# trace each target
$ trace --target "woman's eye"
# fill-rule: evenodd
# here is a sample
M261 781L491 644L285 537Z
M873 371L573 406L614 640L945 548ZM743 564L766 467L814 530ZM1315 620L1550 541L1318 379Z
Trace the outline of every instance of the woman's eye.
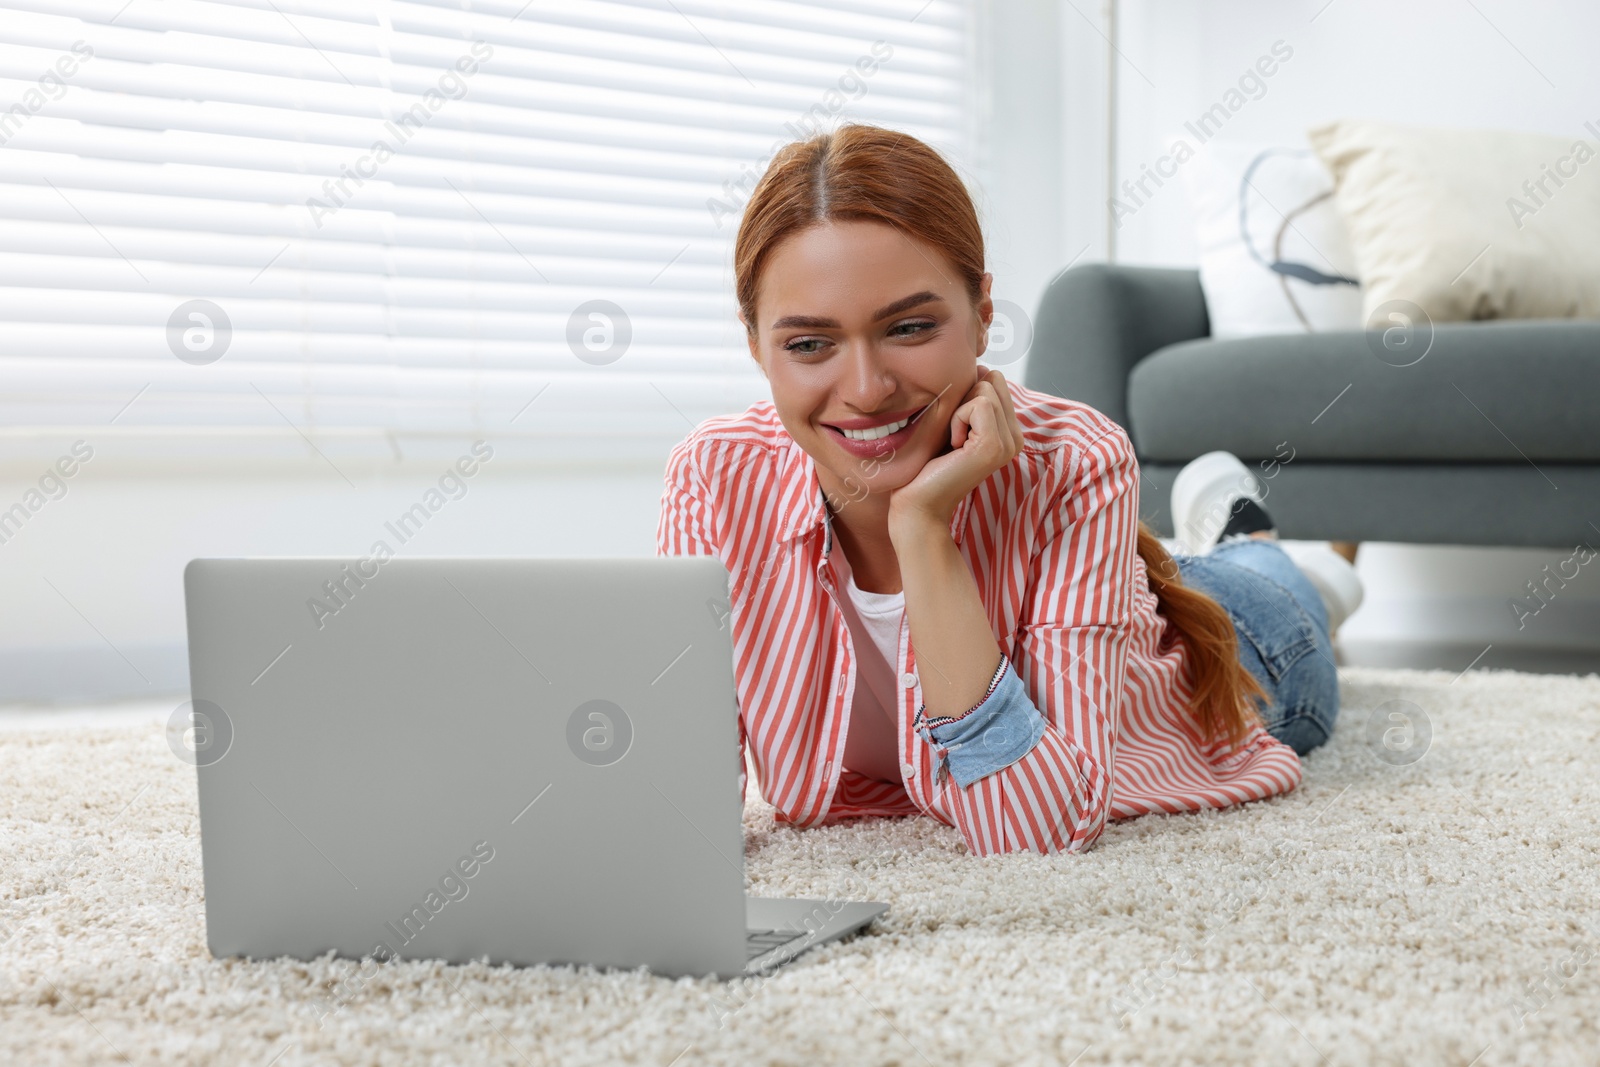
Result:
M804 347L814 345L819 346L826 343L824 339L816 338L800 338L784 343L783 348L787 351L805 355L814 354L820 349L812 347Z
M891 336L904 337L911 337L933 328L938 324L931 320L914 320L895 324L889 331Z

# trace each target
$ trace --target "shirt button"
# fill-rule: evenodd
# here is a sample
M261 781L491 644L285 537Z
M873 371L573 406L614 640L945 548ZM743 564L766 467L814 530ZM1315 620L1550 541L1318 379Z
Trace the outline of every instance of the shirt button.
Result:
M903 777L907 779L911 779L915 777L917 768L913 763L903 763L901 768Z
M914 689L917 683L916 675L910 672L907 672L901 675L901 683L904 689Z

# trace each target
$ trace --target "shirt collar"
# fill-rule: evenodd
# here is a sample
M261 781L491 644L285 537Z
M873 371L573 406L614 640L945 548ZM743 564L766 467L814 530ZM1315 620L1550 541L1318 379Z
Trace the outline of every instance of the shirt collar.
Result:
M824 555L832 551L832 514L827 505L813 458L790 437L780 460L779 480L781 488L778 542L782 543L810 533L820 526L825 530ZM952 516L950 527L951 539L959 543L972 499L974 489L958 503Z

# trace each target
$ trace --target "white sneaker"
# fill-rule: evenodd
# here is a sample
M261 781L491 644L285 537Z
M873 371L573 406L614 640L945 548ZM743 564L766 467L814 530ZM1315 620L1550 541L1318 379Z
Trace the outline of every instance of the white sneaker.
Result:
M1201 455L1181 469L1171 490L1171 507L1178 551L1197 556L1208 555L1219 543L1251 537L1242 533L1219 539L1220 531L1226 526L1234 504L1242 496L1264 504L1259 482L1249 468L1233 454L1220 450ZM1317 590L1324 605L1331 635L1361 605L1365 589L1354 566L1325 542L1278 542Z
M1320 594L1328 617L1330 635L1358 608L1364 599L1364 588L1355 566L1334 550L1325 542L1279 542L1281 546Z
M1175 535L1187 555L1203 556L1210 552L1230 518L1233 503L1244 496L1260 504L1265 501L1259 483L1251 471L1232 453L1220 450L1201 455L1182 468L1172 486L1170 503Z

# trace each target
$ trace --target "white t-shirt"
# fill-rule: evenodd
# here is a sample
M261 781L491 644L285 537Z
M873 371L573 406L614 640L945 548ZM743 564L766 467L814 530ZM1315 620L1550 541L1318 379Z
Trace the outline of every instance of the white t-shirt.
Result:
M857 677L843 761L846 768L869 777L903 785L898 749L899 705L902 693L897 674L900 630L904 613L904 593L886 594L863 591L856 585L848 561L841 550L834 554L843 573L845 594L841 607L851 632Z

